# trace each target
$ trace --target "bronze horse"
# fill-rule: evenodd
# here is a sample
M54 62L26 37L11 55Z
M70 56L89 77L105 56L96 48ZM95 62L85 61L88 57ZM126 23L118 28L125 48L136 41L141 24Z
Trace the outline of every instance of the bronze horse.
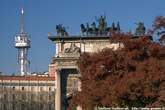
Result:
M81 29L82 35L85 35L84 33L86 33L86 35L93 35L97 35L98 33L98 28L95 28L97 27L91 24L92 27L91 27L86 26L85 28L84 24L82 24L80 25Z
M68 34L64 26L61 25L63 24L58 24L60 25L56 25L56 29L57 35L62 36L68 36Z

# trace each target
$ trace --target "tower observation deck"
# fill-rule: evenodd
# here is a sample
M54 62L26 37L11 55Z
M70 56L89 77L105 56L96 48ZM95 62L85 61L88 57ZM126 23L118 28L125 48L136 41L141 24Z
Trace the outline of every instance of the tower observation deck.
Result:
M20 21L21 19L20 26L20 32L15 38L15 48L19 49L18 50L18 71L21 76L27 75L29 70L30 64L30 62L27 58L28 54L28 50L30 47L30 40L27 33L24 31L24 11L22 7L21 12L21 17Z

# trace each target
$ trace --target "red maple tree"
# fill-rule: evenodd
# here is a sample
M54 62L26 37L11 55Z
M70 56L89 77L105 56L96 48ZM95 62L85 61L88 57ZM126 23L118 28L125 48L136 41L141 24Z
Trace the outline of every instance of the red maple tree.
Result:
M124 47L114 51L114 50L107 48L97 53L86 53L82 54L79 62L79 66L82 77L81 78L82 88L81 86L82 91L78 92L77 94L73 96L70 102L70 105L81 105L84 110L92 110L95 106L114 107L158 107L165 106L165 46L152 42L144 36L139 37L134 39L134 36L130 34L114 33L110 40L111 41L123 43ZM158 23L158 21L165 26L165 22L161 19L155 21L155 29L163 26Z

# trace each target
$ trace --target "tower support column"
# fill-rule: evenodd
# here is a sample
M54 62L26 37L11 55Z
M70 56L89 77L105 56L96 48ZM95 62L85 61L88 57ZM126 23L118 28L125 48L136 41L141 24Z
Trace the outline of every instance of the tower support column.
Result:
M55 98L55 110L61 110L61 76L60 71L58 68L56 71L56 85Z

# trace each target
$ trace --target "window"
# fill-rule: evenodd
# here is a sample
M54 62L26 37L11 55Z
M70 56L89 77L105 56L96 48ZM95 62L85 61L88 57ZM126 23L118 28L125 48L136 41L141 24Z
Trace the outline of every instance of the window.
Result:
M34 87L31 87L31 91L34 91Z
M15 94L12 94L12 99L15 100Z
M0 90L3 90L3 86L1 84L0 86Z
M25 104L21 104L21 110L24 110L25 108Z
M52 105L51 104L47 105L49 106L49 110L53 109L52 108Z
M7 87L3 87L4 90L7 90Z
M40 101L44 100L44 95L41 94L39 97Z
M43 109L43 104L39 103L39 110Z
M26 88L22 87L22 91L26 90L24 89Z
M31 94L31 101L35 101L35 96L36 98L35 94Z
M40 91L43 91L43 87L40 87Z
M15 90L15 87L13 85L12 90Z
M4 94L4 100L7 100L7 94Z
M16 110L16 105L14 104L12 104L12 109L15 110Z
M48 98L50 98L47 100L51 101L52 97L50 94Z
M22 94L22 100L26 100L26 94Z
M7 105L5 103L3 107L5 109L3 110L7 110Z
M49 91L53 90L51 89L53 88L49 87Z

